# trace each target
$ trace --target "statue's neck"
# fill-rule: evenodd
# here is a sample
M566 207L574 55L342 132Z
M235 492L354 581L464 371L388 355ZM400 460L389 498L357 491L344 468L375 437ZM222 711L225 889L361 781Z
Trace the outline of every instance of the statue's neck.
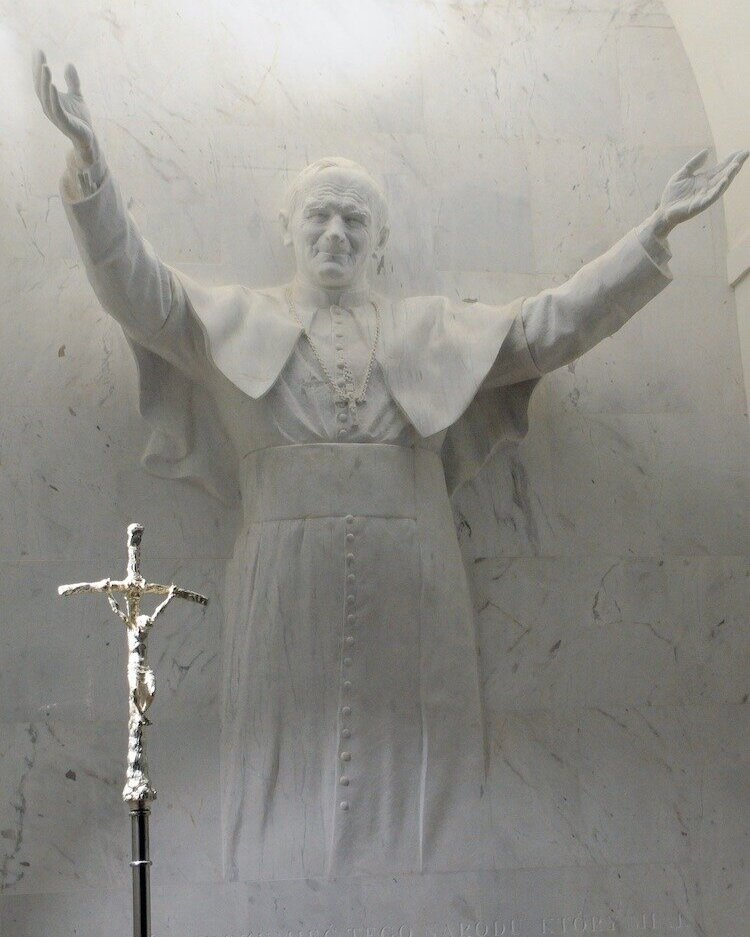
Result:
M349 308L362 305L369 301L372 293L369 283L365 280L346 288L329 288L320 286L296 276L292 284L295 301L304 305L322 307L334 305Z

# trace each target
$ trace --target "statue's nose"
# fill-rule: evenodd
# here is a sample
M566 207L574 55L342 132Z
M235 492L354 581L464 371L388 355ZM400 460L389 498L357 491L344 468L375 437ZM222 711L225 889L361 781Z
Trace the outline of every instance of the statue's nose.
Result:
M344 226L342 220L339 216L333 216L329 221L326 230L326 234L329 239L340 243L344 243L346 236Z

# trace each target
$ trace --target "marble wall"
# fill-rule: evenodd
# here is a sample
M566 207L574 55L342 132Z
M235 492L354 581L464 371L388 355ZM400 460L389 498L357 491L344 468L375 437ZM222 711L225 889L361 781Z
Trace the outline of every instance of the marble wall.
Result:
M96 304L67 230L56 187L65 147L40 112L30 82L30 50L43 46L58 76L66 60L76 60L106 151L140 225L165 260L208 282L276 283L292 271L275 222L280 196L290 176L312 158L338 152L379 169L394 207L393 232L378 286L397 295L428 291L492 303L560 282L649 213L669 173L711 140L697 88L672 24L657 0L506 0L454 3L433 0L126 2L0 0L0 35L5 83L0 142L0 368L5 386L0 417L0 625L4 655L0 676L0 824L3 937L129 934L129 834L121 789L124 734L123 638L104 602L56 598L56 584L115 573L122 565L124 527L129 520L145 521L147 571L211 594L208 613L185 607L161 620L151 642L159 683L151 740L153 776L161 792L153 817L155 935L324 934L334 902L347 926L337 937L494 937L616 932L736 937L747 934L750 770L747 621L750 574L750 445L733 298L725 284L723 218L719 207L673 236L675 283L615 337L544 382L533 402L531 432L517 452L501 455L456 500L456 520L475 589L490 750L489 791L495 823L495 867L482 874L446 876L439 894L418 879L223 885L219 855L216 712L222 571L237 519L198 491L145 476L137 459L146 434L137 412L133 364L122 336Z

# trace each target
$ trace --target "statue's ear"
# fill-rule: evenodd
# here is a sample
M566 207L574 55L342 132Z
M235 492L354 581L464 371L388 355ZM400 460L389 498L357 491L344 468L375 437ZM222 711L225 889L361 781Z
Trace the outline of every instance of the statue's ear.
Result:
M292 243L292 239L289 227L290 218L288 213L283 210L279 212L279 218L282 229L282 238L284 246L290 247Z

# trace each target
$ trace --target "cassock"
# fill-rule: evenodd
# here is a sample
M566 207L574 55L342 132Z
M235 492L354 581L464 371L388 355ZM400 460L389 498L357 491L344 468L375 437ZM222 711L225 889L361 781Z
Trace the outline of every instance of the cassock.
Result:
M670 282L667 246L636 230L562 286L502 307L425 296L393 302L366 290L345 293L331 306L323 292L291 284L295 317L282 287L261 290L238 286L207 288L161 263L135 226L108 171L86 198L63 186L65 207L91 282L102 304L122 325L138 364L141 412L153 430L143 465L162 477L192 479L228 502L240 495L243 518L226 580L221 719L221 804L225 877L250 880L491 868L484 729L472 602L454 528L449 493L474 476L498 444L520 439L526 431L529 398L541 375L577 357L619 327ZM374 361L363 403L353 409L338 400L322 367L334 376L350 371L360 385L374 344Z

